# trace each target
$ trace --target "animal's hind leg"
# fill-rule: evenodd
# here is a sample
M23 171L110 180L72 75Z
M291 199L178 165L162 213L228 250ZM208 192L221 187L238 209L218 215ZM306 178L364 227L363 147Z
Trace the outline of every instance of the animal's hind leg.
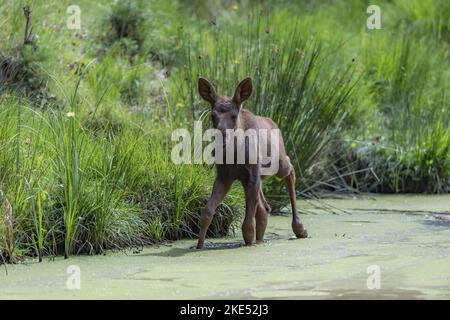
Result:
M270 213L271 212L271 208L270 206L267 202L264 195L262 188L262 183L261 186L259 194L260 198L262 201L262 203L267 213Z
M307 232L303 225L297 212L295 184L296 180L295 173L293 167L289 175L285 177L285 181L287 185L289 193L291 203L292 211L292 229L295 234L297 238L304 238L308 237Z
M257 207L260 201L259 200L260 180L259 176L255 176L253 180L247 181L244 185L245 194L246 202L246 211L244 220L242 226L242 230L244 241L247 246L251 245L254 240L255 236L255 231L256 227L255 223L255 219Z
M260 198L258 204L255 219L256 217L256 243L262 243L264 240L264 235L268 221L268 213L264 205L264 201Z

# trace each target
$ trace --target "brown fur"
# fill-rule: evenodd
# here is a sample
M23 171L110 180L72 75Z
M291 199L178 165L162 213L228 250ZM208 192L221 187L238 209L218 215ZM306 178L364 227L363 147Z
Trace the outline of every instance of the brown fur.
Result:
M256 243L263 242L265 230L267 225L270 208L264 196L262 189L262 181L265 177L260 174L261 163L255 164L216 164L217 173L211 197L206 205L201 211L199 237L197 247L199 249L203 248L206 233L217 207L223 200L233 183L238 179L242 184L245 192L246 210L242 230L245 245L251 245L256 237ZM277 125L269 118L257 116L248 110L242 108L242 103L251 96L252 88L252 82L250 78L243 79L237 87L233 97L218 96L213 85L207 79L199 78L199 94L212 105L212 113L213 127L225 133L226 129L274 129L278 129ZM292 209L292 228L297 238L307 238L307 231L303 226L297 213L295 183L295 171L286 153L282 137L279 136L279 169L275 175L287 183Z

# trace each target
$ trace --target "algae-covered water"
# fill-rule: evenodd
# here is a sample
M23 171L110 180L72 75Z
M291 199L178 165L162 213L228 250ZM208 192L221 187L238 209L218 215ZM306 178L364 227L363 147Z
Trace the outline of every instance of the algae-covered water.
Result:
M57 299L100 298L105 299L128 298L146 299L277 298L303 299L320 298L349 299L372 298L385 298L390 299L405 298L450 299L450 196L365 196L361 199L349 200L299 201L300 210L308 210L302 217L311 238L291 241L290 216L271 216L266 234L267 243L250 247L243 247L241 235L237 233L235 237L210 240L206 250L198 251L192 248L196 240L185 240L147 248L138 253L127 252L111 253L101 256L83 256L52 260L46 259L41 263L30 260L20 264L7 266L8 276L2 265L0 271L0 299L26 298Z

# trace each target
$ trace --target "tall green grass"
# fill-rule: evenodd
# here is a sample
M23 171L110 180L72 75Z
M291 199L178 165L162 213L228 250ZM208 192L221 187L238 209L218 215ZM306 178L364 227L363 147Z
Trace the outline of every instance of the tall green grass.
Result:
M337 130L341 119L345 116L347 99L357 81L357 75L351 59L341 66L336 66L331 72L328 67L336 62L328 60L330 52L321 45L321 40L308 37L300 28L300 22L293 20L290 26L280 31L271 31L272 25L262 18L259 11L253 11L248 17L240 17L241 21L237 27L234 20L217 20L216 24L187 36L183 66L180 73L175 76L175 87L171 90L177 93L175 99L190 107L185 111L177 110L175 115L180 119L184 116L193 123L208 106L200 101L197 91L197 80L199 76L208 77L216 86L219 94L232 95L237 84L246 76L251 76L253 80L253 95L244 106L258 115L270 117L278 124L284 135L286 147L300 178L297 184L302 188L311 183L311 176L306 175L308 171L320 158L322 153L328 146L333 131ZM279 194L277 184L271 184L273 193Z
M440 30L445 30L449 25L444 23L440 14L432 16L428 10L418 11L414 14L423 15L424 24L411 18L411 8L400 11L404 4L401 0L386 13L392 20L386 19L386 24L396 24L396 29L391 28L378 33L366 32L361 36L360 51L361 58L365 66L364 76L351 100L352 104L359 107L353 109L345 124L346 130L340 133L341 142L337 141L335 152L329 157L336 160L332 166L332 174L340 173L344 182L337 189L344 189L348 186L355 190L377 192L426 192L435 193L448 192L450 188L450 176L448 138L450 133L449 120L450 111L448 98L450 69L448 45L434 26L439 25ZM432 11L446 12L449 8L444 2L438 1L429 4ZM416 10L422 7L418 3Z
M164 126L154 129L130 123L125 123L118 135L107 126L102 130L91 130L83 125L83 118L91 116L90 107L78 94L82 77L70 91L62 93L67 99L62 107L41 111L30 108L24 100L2 99L0 120L6 124L0 130L0 146L3 151L0 160L0 172L2 191L2 211L6 212L7 204L11 203L14 228L13 245L6 245L10 239L4 218L1 219L2 243L0 249L3 256L12 261L23 255L37 255L41 261L43 256L64 254L66 258L73 254L84 253L99 253L109 249L118 249L144 245L158 241L196 236L200 206L205 205L210 189L211 173L205 168L186 165L178 166L172 163L170 157L170 129ZM232 196L220 209L212 228L212 235L229 233L238 211ZM101 100L96 107L101 108Z

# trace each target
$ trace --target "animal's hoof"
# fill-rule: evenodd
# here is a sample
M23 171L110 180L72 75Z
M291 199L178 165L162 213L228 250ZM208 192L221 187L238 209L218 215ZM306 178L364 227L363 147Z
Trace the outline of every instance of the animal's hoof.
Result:
M202 243L198 243L196 247L197 250L200 250L204 248L204 244Z
M301 223L293 223L292 225L292 229L297 238L307 238L308 236L307 230L305 229Z
M307 229L303 229L303 232L299 234L296 234L297 238L308 238L308 231L305 230Z
M305 229L302 230L304 231L297 233L296 232L296 237L299 238L307 238L308 236L307 230Z

